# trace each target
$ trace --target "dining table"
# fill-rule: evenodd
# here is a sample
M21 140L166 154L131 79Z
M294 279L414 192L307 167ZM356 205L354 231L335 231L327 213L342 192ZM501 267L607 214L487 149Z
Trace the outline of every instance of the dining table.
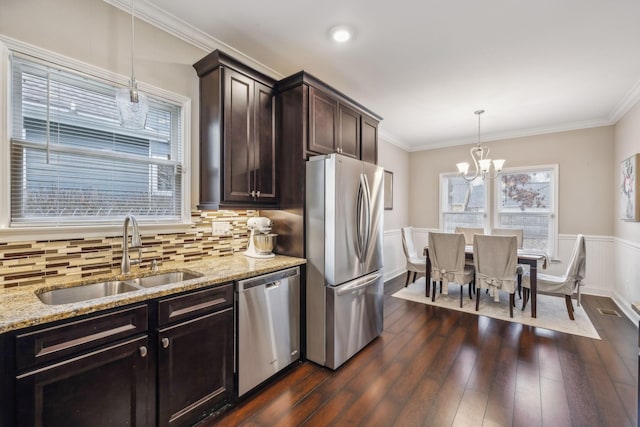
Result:
M529 265L530 269L529 276L531 296L531 314L532 318L537 318L537 271L538 263L541 262L544 269L546 269L548 262L548 257L544 252L536 250L521 248L517 250L518 263ZM424 246L423 255L426 256L426 284L425 295L428 299L430 295L431 273L431 265L428 250L428 246ZM473 246L468 244L465 248L465 255L466 259L473 260Z

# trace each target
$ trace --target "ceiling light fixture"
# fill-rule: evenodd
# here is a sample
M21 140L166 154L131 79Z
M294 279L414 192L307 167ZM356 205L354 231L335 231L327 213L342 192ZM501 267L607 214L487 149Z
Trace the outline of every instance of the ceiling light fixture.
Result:
M488 156L490 151L488 147L480 145L480 118L484 111L485 110L478 110L474 112L478 117L478 138L477 145L471 148L470 152L475 168L475 172L473 176L468 175L470 164L467 162L456 163L459 172L466 181L473 181L479 176L484 180L487 175L490 171L492 164L495 172L491 177L495 178L501 171L505 162L504 159L491 160Z
M334 26L330 31L331 37L335 42L342 43L349 41L353 36L353 30L349 27L345 25Z
M131 77L128 88L119 88L116 93L116 102L120 117L120 122L122 126L131 129L136 129L140 130L145 128L148 110L149 108L147 98L145 94L138 91L134 70L134 57L135 35L134 23L135 15L135 0L132 0L131 7Z

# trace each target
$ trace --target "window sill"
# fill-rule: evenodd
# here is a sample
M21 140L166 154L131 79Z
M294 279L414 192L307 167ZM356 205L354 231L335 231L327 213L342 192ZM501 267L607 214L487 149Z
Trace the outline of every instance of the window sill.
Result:
M37 241L66 240L88 238L121 237L122 233L122 225L112 224L107 225L69 226L17 227L0 229L0 242ZM143 236L148 235L179 233L186 233L191 231L195 231L192 223L180 224L149 224L139 223L139 231Z

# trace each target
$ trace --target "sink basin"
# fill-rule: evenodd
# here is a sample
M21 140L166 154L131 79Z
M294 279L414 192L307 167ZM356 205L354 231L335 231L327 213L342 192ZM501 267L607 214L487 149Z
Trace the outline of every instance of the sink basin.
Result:
M163 273L127 280L127 283L130 283L138 287L146 288L170 284L201 277L201 275L182 271Z
M152 287L176 283L203 276L200 274L196 274L183 271L178 271L174 272L162 273L134 279L107 281L73 287L56 289L42 293L36 295L44 304L51 305L55 305L72 303L85 301L102 297L124 293Z
M102 297L119 294L132 291L140 290L131 284L124 281L106 281L92 284L51 290L37 295L44 304L53 305L65 304L85 301Z

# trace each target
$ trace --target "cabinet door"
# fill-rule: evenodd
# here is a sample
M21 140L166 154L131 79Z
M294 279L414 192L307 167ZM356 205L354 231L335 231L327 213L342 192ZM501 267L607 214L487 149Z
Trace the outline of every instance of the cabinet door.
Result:
M149 358L147 340L145 336L91 352L16 377L16 390L19 397L16 401L16 421L19 426L91 426L150 426L155 424L153 418L153 401L155 397L150 380Z
M261 203L275 203L277 199L275 177L275 154L276 150L275 133L275 115L274 104L275 100L273 88L255 81L255 97L254 102L255 130L254 163L252 169L254 184L256 202Z
M159 330L158 339L158 391L159 413L158 426L181 426L192 425L201 418L209 414L212 410L230 400L233 387L233 308L227 309Z
M378 132L378 122L375 120L362 115L362 126L361 133L362 131L361 146L361 159L364 161L377 164Z
M309 133L308 150L315 153L322 154L330 154L336 152L338 146L337 142L338 138L338 101L323 92L309 86Z
M254 81L240 73L225 68L224 73L224 125L223 157L224 161L223 196L224 201L251 201L252 180L251 166L254 160L253 139L252 131L253 125Z
M341 103L339 105L339 146L337 151L342 154L358 159L360 158L360 114L355 110Z

